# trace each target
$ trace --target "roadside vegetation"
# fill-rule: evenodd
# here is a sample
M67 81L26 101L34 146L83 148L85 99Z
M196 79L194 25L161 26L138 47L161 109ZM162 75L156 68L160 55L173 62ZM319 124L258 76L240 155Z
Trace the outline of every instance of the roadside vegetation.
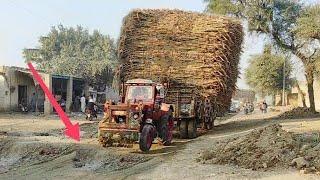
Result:
M24 49L23 53L26 61L30 61L34 62L39 70L42 70L48 73L69 75L83 78L92 84L111 84L113 71L117 63L116 49L114 40L107 35L104 35L97 30L95 30L91 33L79 25L75 28L71 27L66 27L62 25L57 26L52 28L48 34L44 35L39 38L39 46L33 49Z
M266 34L270 39L274 48L283 51L287 52L296 57L303 63L308 90L308 96L310 104L310 111L315 112L314 90L313 86L317 69L319 69L320 53L320 43L319 45L320 35L319 20L320 8L320 4L307 6L303 5L301 1L283 0L276 0L262 1L250 0L246 1L238 0L205 0L207 3L207 12L217 14L221 14L245 19L248 23L249 31L264 34Z

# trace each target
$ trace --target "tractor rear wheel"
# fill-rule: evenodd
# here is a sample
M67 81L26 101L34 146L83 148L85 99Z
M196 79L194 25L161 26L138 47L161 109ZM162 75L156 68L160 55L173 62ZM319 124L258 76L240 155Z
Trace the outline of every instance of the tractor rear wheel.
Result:
M152 125L148 124L145 124L143 128L141 133L140 136L139 144L140 150L144 152L149 151L152 145L152 143L154 139L154 127Z
M196 135L197 129L196 120L194 119L190 119L188 123L188 138L192 139L195 138L196 138L197 134Z
M180 138L185 138L183 139L188 138L188 128L187 121L182 119L180 122L179 130L180 136Z

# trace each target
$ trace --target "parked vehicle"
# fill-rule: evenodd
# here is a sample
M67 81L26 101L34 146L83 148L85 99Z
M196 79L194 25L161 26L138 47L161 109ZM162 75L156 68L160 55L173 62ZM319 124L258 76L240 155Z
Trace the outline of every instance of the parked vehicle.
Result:
M248 102L246 103L245 104L243 110L244 110L244 114L248 114L253 112L254 110L254 105L252 103Z
M27 105L22 103L20 103L19 106L20 111L25 113L29 112L29 109Z
M230 106L229 111L231 113L238 113L240 110L240 102L238 101L232 101Z

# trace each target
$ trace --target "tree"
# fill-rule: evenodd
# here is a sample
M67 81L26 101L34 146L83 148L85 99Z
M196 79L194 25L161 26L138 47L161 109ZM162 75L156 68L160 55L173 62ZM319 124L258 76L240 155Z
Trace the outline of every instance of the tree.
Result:
M310 109L315 113L314 91L313 86L315 70L316 50L320 48L315 42L311 40L310 33L306 33L302 36L302 31L298 30L305 28L310 29L315 27L302 26L302 17L306 16L305 14L311 15L316 22L319 13L307 13L309 7L304 7L302 4L295 0L263 0L259 1L253 0L227 0L223 1L219 0L205 0L207 3L207 11L211 13L221 13L232 16L243 18L247 20L249 25L249 31L268 34L276 48L288 51L300 59L304 66L310 104ZM224 6L220 4L225 2L230 5ZM310 52L310 47L314 48L314 51ZM234 8L226 9L230 6ZM308 32L313 32L313 30L308 30Z
M80 26L73 28L67 28L62 25L58 25L57 27L53 27L49 33L46 36L40 37L39 41L40 45L37 49L24 49L23 53L26 61L31 61L37 63L37 68L49 73L69 75L83 78L93 85L104 83L111 84L113 68L117 62L115 44L109 36L103 35L95 29L91 35L88 30L84 29Z
M305 9L298 20L298 25L296 29L295 30L296 33L299 37L307 39L315 39L320 40L320 4L316 4L318 5L310 6L306 7Z
M284 57L284 56L272 54L271 51L271 45L266 45L263 54L256 55L251 57L249 61L249 66L245 72L245 77L247 84L257 92L263 95L274 95L283 89L283 79L285 76L286 84L285 88L288 89L291 87L291 81L290 77L292 69L292 66L289 60ZM285 73L283 73L284 62L285 64Z

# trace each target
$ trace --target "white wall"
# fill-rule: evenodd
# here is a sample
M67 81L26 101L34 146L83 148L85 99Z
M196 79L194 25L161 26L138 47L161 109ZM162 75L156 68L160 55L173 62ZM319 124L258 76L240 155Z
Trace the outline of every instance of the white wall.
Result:
M19 85L23 85L27 86L27 93L28 103L30 103L30 99L32 95L33 92L35 92L35 88L34 83L32 77L25 73L17 71L15 68L5 67L1 67L0 70L3 73L5 73L5 79L3 75L0 75L0 111L18 110L18 87Z
M6 107L6 102L9 100L7 100L9 96L9 91L7 86L6 81L3 75L0 75L0 111L4 111Z

